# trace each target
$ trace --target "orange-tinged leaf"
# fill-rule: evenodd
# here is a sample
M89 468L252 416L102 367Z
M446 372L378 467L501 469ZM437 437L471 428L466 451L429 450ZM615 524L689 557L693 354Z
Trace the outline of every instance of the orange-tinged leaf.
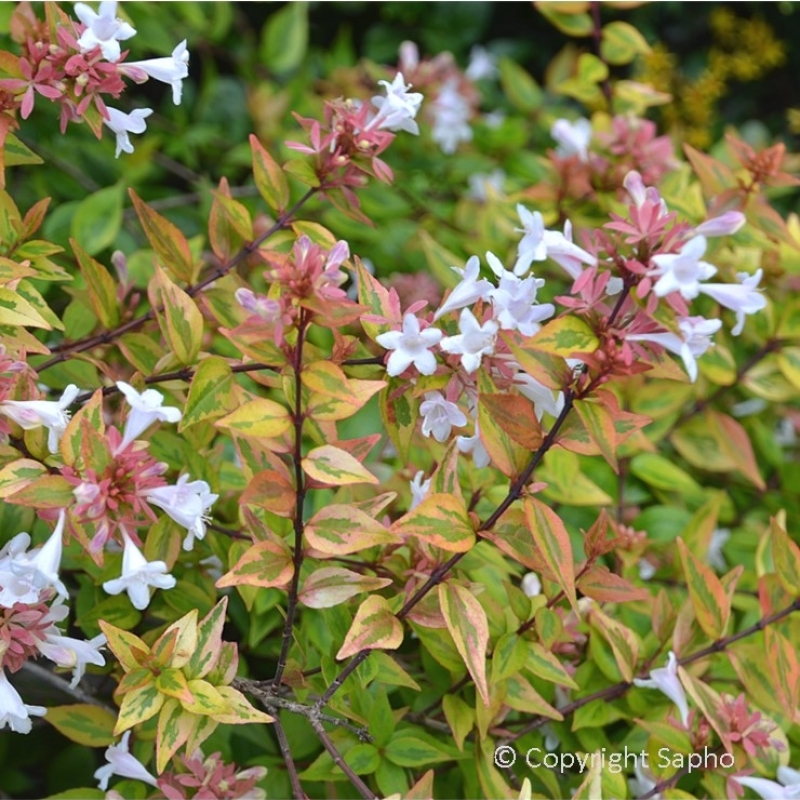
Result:
M573 554L568 532L559 516L545 504L533 497L527 497L524 501L524 508L527 524L540 553L572 606L577 611L577 602L575 587Z
M345 602L357 594L365 592L376 591L392 584L392 580L388 578L380 578L363 575L344 568L332 567L324 567L311 573L304 582L299 593L299 601L308 607L315 608L328 608Z
M677 544L690 596L697 620L704 632L713 639L718 639L723 635L730 613L730 602L725 589L713 570L698 560L687 548L682 538L678 537Z
M772 626L765 629L766 661L770 668L773 680L772 685L777 688L781 703L787 710L798 709L798 701L800 693L800 667L795 646Z
M141 667L141 662L136 658L135 652L149 656L150 648L144 641L134 634L114 626L103 620L99 620L99 626L107 640L107 646L111 651L126 671L135 670Z
M770 536L774 568L780 582L789 593L794 596L800 595L800 548L789 536L786 530L774 516L770 521Z
M717 439L730 454L738 469L760 490L766 490L766 485L760 474L750 440L746 432L739 422L727 415L711 411L709 417L715 426Z
M114 730L114 735L117 736L137 724L144 722L157 714L165 702L165 696L160 693L153 682L125 694L122 700L118 717Z
M547 388L558 391L569 385L572 380L572 370L563 357L545 352L536 348L533 338L524 338L517 332L502 331L501 336L508 344L515 358L526 373Z
M632 682L637 662L639 646L638 638L632 630L608 616L598 606L593 606L589 616L590 623L609 644L613 652L615 660L624 680L628 682Z
M216 686L218 694L227 702L228 709L225 713L211 715L215 721L225 724L243 724L253 722L269 723L274 721L271 716L253 707L242 693L230 686Z
M47 474L47 467L36 460L22 458L7 464L0 470L0 498L4 498L21 490L35 479Z
M505 394L480 394L479 403L485 406L488 413L497 425L509 435L513 441L530 451L536 450L542 443L544 436L541 426L536 416L533 404L526 398L521 396Z
M258 542L249 547L233 568L215 582L218 588L242 585L256 586L264 588L275 587L285 587L291 579L294 572L291 553L284 545L267 540Z
M160 693L187 703L192 703L192 695L189 689L186 678L181 670L170 668L161 671L156 678L155 685Z
M616 472L618 468L616 456L616 432L613 418L607 409L603 404L592 399L575 400L574 407L590 436L606 460Z
M611 572L603 565L595 564L576 580L576 584L581 593L600 602L624 602L650 599L650 594L646 589L637 587L617 574Z
M296 510L296 494L293 484L285 474L269 468L255 474L242 494L240 500L241 505L254 505L265 509L281 517L293 518Z
M219 601L197 626L197 636L195 649L190 658L183 668L184 673L191 679L204 678L217 662L222 642L222 632L225 621L228 599L224 595Z
M266 398L257 398L248 402L215 423L216 427L222 428L248 437L265 438L276 438L289 430L292 424L288 410L280 404Z
M171 660L176 648L178 639L179 631L174 628L166 630L152 645L150 656L148 660L148 666L161 670L167 667Z
M441 611L457 649L475 683L476 689L485 705L489 706L491 701L486 674L486 655L489 638L488 624L485 611L473 594L466 588L457 584L446 582L439 585L438 592Z
M108 270L81 247L75 239L70 239L70 244L75 254L81 274L85 281L92 309L104 328L108 329L116 326L119 321L119 302L117 298L116 285Z
M434 493L429 495L418 505L394 523L392 530L398 534L415 536L427 543L451 552L466 552L475 544L475 531L463 500L449 494Z
M732 745L730 737L730 725L728 717L723 711L722 698L712 687L695 677L680 665L678 671L679 679L687 694L695 703L717 733L728 752L732 752Z
M403 632L401 622L394 616L385 598L373 594L361 604L342 645L336 656L336 660L342 660L365 649L395 650L402 644Z
M253 155L253 173L256 186L260 194L272 209L279 212L284 211L288 204L290 195L288 183L283 171L261 144L255 135L251 134L249 139Z
M302 460L303 470L313 479L325 485L338 486L362 483L380 484L380 480L371 473L354 457L345 451L332 445L324 445L312 449Z
M202 343L203 329L203 317L194 300L171 280L163 269L156 264L154 277L148 285L149 299L156 312L160 328L172 352L181 364L190 365L194 363Z
M738 186L738 182L734 173L728 166L716 159L694 148L690 144L683 143L684 150L694 170L700 181L704 194L707 199L713 198L727 190Z
M46 474L31 481L13 494L8 495L5 499L7 503L23 505L33 508L48 509L58 509L66 507L75 501L73 491L75 487L61 475Z
M311 549L309 554L333 555L340 556L354 553L367 548L382 545L397 543L398 538L395 532L386 528L383 524L361 510L346 505L332 504L320 510L306 523L305 536Z
M86 747L103 747L112 744L114 740L113 731L116 719L112 711L106 708L88 704L75 704L48 708L45 719L70 740Z
M187 240L178 228L151 208L138 197L132 188L128 190L145 234L160 263L172 273L178 279L191 283L195 278L195 268Z

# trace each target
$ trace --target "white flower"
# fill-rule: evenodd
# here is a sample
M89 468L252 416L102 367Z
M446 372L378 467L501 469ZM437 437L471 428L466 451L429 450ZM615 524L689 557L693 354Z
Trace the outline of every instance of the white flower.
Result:
M402 72L398 72L392 83L382 80L378 82L386 88L387 97L376 96L372 98L372 102L378 109L378 113L367 125L368 130L375 127L392 131L403 130L416 135L420 132L415 118L423 99L423 94L410 92L411 84L406 85L403 76Z
M496 58L483 47L479 45L474 45L470 52L470 61L465 71L466 77L473 81L484 79L490 79L496 77L498 73Z
M461 280L454 288L434 315L434 321L438 320L441 316L451 311L460 309L475 303L480 299L487 299L492 288L492 284L487 279L479 279L480 269L480 262L477 256L473 256L468 259L464 268L451 267L452 270L461 276Z
M476 418L474 434L470 437L462 436L457 437L456 442L459 452L466 454L472 454L474 464L476 468L480 469L489 465L491 458L482 441L480 435L479 425Z
M183 543L183 550L191 550L195 539L203 540L206 532L205 523L207 519L206 513L219 496L211 493L209 485L203 480L188 482L189 474L183 474L174 486L158 487L147 491L145 495L147 501L161 508L176 522L187 529L188 534Z
M518 245L518 260L513 272L519 276L525 274L533 261L542 261L549 257L565 269L573 278L577 278L582 272L581 264L596 265L596 258L572 242L572 230L570 221L566 221L564 233L545 229L542 215L537 211L531 212L522 205L518 203L517 211L523 227L515 230L524 234Z
M460 335L447 337L441 340L440 346L445 352L462 355L461 362L467 373L474 373L480 366L483 355L493 355L499 323L488 319L483 325L479 324L475 316L468 308L464 308L461 313L459 321Z
M140 134L146 130L145 118L152 114L152 109L147 108L134 110L129 114L107 106L108 119L103 119L104 124L110 128L116 135L116 148L115 157L118 158L121 152L132 153L134 149L127 134L132 133Z
M698 372L696 358L702 356L712 344L711 336L721 328L722 324L720 320L708 320L698 316L684 318L679 321L679 328L681 335L670 332L660 332L640 334L629 334L625 337L630 341L652 342L681 357L692 382L696 380Z
M644 581L650 581L657 571L655 566L651 562L646 559L639 559L638 564L638 570L640 579Z
M566 119L558 119L551 127L551 135L558 143L557 154L563 157L578 156L580 161L584 162L588 161L588 147L592 137L592 129L591 122L585 118L580 118L573 123Z
M800 772L789 767L778 767L777 776L780 783L768 779L749 777L735 777L736 781L743 786L751 789L765 800L795 800L800 797Z
M279 302L264 295L254 293L251 289L242 287L237 289L234 293L235 298L239 305L247 311L260 317L269 322L273 322L279 319L281 315L281 306Z
M94 775L101 790L106 791L110 779L112 775L139 780L157 788L157 780L146 769L129 751L129 742L131 731L129 730L124 733L120 742L107 748L104 755L108 763L96 771Z
M489 173L473 173L469 175L468 180L469 188L465 195L465 197L484 203L489 199L490 193L497 195L502 194L506 175L502 169L497 169Z
M376 337L376 342L386 349L393 351L387 362L387 373L393 377L399 375L413 364L422 375L432 375L436 370L436 359L430 349L440 342L443 334L439 329L429 328L421 331L419 321L413 314L408 313L403 317L402 331L392 331L381 334Z
M123 450L154 422L159 421L174 423L178 422L183 415L177 407L163 407L164 396L155 389L147 389L141 393L125 382L119 381L115 384L124 395L131 409L127 417L123 438L117 449L117 453Z
M713 265L700 260L706 250L707 242L705 236L699 235L686 242L677 254L661 254L653 256L651 260L655 266L650 275L659 279L652 289L659 298L678 290L685 300L696 298L701 289L700 282L712 277L717 271Z
M79 640L62 635L60 630L53 624L48 630L44 640L38 644L39 651L60 666L73 668L73 677L69 687L75 688L83 676L87 664L93 664L97 666L105 666L105 657L99 652L99 648L106 644L106 637L102 633L89 640Z
M0 731L8 725L13 732L25 734L30 732L32 725L29 715L44 716L47 709L43 707L24 704L21 697L9 681L4 669L0 669Z
M540 422L545 412L555 417L559 415L563 409L564 403L564 397L563 392L559 392L554 396L553 391L523 371L519 371L514 377L513 381L521 393L534 403L534 410L537 418Z
M653 206L659 206L659 213L656 219L661 219L669 213L666 203L660 195L657 188L653 187L645 187L641 174L634 170L627 173L623 181L623 186L628 192L636 207L640 209L647 201Z
M77 40L83 54L99 46L101 47L104 58L113 63L119 60L121 53L119 42L129 39L136 34L136 30L126 22L116 16L117 0L104 0L100 4L98 14L89 6L83 3L75 3L75 12L81 22L88 27Z
M414 479L410 482L410 486L412 497L409 510L413 509L423 501L430 488L432 478L429 478L423 481L424 471L420 470L415 474Z
M763 274L763 270L759 268L752 276L745 272L736 273L740 284L706 284L700 287L701 292L711 297L726 308L735 311L737 319L737 324L732 330L732 335L739 335L743 328L746 315L752 314L765 308L767 302L765 297L756 290Z
M724 572L727 568L722 549L725 543L730 539L731 531L726 528L718 528L713 531L706 556L706 563L711 566L719 572Z
M51 453L57 453L59 441L64 432L69 421L68 408L73 402L80 391L76 385L69 384L58 401L20 401L6 400L0 404L0 413L10 418L26 431L43 426L49 429L48 448Z
M149 77L172 85L173 103L178 106L181 102L182 82L188 75L189 53L186 48L186 40L183 40L173 51L170 57L164 57L124 63L120 65L119 70L130 77L138 83L143 82Z
M462 427L467 424L467 418L456 404L446 400L440 392L425 392L425 399L420 406L420 412L423 416L422 432L425 437L433 436L438 442L443 442L450 436L451 426Z
M658 689L677 705L681 716L682 723L685 727L688 721L689 711L686 695L678 676L678 662L674 652L669 651L667 667L651 670L649 679L634 679L634 685L641 688L651 688Z
M745 224L746 220L745 215L737 211L728 211L716 217L709 219L697 226L695 233L708 237L725 236L730 235L736 232Z
M468 101L458 92L458 80L452 77L441 88L431 106L434 122L432 130L432 137L446 155L454 153L461 142L470 141L474 133L468 123L471 115L471 110Z
M146 609L150 601L150 594L149 587L164 589L172 589L176 584L176 579L168 573L168 568L164 561L158 561L148 562L123 528L122 534L124 545L121 577L103 583L103 588L109 595L116 595L123 592L127 593L134 607L138 610ZM152 498L148 497L149 502L153 502Z
M653 778L649 768L642 767L638 758L636 758L634 768L635 778L629 779L628 783L630 791L633 796L638 798L647 796L651 800L662 800L662 795L659 793L652 795L648 794L657 786L657 782Z
M544 286L545 281L532 275L522 280L512 272L506 270L494 254L487 252L487 261L499 279L498 286L488 293L494 309L494 316L503 330L519 330L524 336L531 336L540 329L542 321L553 315L555 308L552 304L536 304L536 296L538 289Z
M528 572L523 577L521 583L521 588L525 595L530 598L537 596L541 594L542 586L539 576L534 572Z

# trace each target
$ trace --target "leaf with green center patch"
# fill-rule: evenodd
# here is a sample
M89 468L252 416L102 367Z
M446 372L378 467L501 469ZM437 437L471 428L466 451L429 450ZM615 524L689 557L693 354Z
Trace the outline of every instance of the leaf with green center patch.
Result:
M201 361L192 379L183 415L178 425L178 433L200 422L217 419L233 412L237 407L237 402L233 394L234 381L231 368L225 359L211 355Z
M347 569L335 567L324 567L313 572L305 579L297 599L306 606L312 608L329 608L345 602L358 593L376 591L390 585L392 581L388 578L380 578L362 575Z
M359 509L344 505L334 504L322 509L313 516L306 525L305 535L312 554L343 556L375 546L395 544L399 541L396 533L388 529L381 523Z
M414 536L429 544L451 552L466 552L471 549L475 542L475 530L463 501L452 495L435 493L428 496L417 506L393 524L392 530L398 535Z
M76 704L56 707L47 708L46 720L70 740L86 747L102 747L110 745L114 740L115 715L110 710L93 705L85 704Z
M184 674L191 679L204 678L211 670L218 659L222 642L222 633L227 609L228 597L223 597L197 626L197 638L194 652L189 660L183 667Z
M403 630L400 622L393 614L386 600L382 597L374 595L367 598L360 606L342 645L336 656L336 660L342 660L365 649L372 649L393 650L399 647L403 639Z
M258 542L249 547L230 571L217 580L216 587L221 588L240 585L249 586L285 588L293 576L294 569L291 552L280 543L267 540Z
M177 669L165 669L158 674L155 681L155 685L159 692L169 697L175 698L183 703L191 703L193 698L188 686L186 678L182 671Z
M114 729L114 735L117 736L135 725L144 722L157 714L161 709L165 701L165 696L159 692L154 681L141 687L126 693L122 700L116 725Z
M242 693L230 686L217 686L217 691L227 704L228 709L225 713L213 714L213 719L217 722L225 724L244 724L253 722L270 723L274 721L273 717L253 707Z
M150 654L150 647L141 639L134 634L111 625L103 620L99 620L99 626L107 640L107 645L126 671L135 670L143 666L139 659Z
M230 709L227 700L218 692L217 688L204 680L196 679L188 681L188 687L192 697L192 702L180 701L184 709L194 714L205 715L218 715L228 713Z
M354 457L344 450L331 445L325 445L312 449L302 460L303 469L309 477L324 485L333 486L339 486L362 483L379 484L380 480L371 473Z
M157 755L156 768L158 773L163 772L169 761L177 751L187 740L198 722L194 716L185 712L178 700L171 698L166 701L161 711L158 722L156 746L157 746Z

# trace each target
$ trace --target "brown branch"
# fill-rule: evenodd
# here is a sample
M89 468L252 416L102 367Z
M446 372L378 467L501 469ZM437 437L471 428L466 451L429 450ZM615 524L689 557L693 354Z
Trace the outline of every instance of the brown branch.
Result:
M278 741L280 750L288 771L294 800L308 800L307 796L302 788L297 769L292 755L290 746L280 721L276 716L273 725Z
M334 762L342 771L365 800L377 800L376 796L348 764L323 727L320 721L310 716L309 720L316 733L324 747L331 756Z

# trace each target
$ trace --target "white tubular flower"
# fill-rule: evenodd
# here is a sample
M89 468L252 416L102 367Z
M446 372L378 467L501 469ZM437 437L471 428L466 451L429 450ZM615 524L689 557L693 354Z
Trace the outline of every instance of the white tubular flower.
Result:
M419 321L413 314L408 313L403 317L402 331L392 331L381 334L376 337L376 342L386 349L393 351L387 362L387 373L393 377L399 375L413 364L422 375L431 375L435 373L437 364L435 355L429 350L441 341L443 334L439 329L429 328L421 331Z
M701 290L700 282L712 277L717 271L713 265L700 260L706 251L707 243L705 236L699 235L686 242L677 254L661 254L653 256L651 260L655 266L649 275L659 278L652 289L659 298L678 290L685 300L695 299Z
M742 786L752 789L764 800L795 800L800 797L800 774L789 768L782 767L778 769L780 783L767 779L751 777L737 777L733 779ZM797 780L792 783L787 783L782 780L780 774L781 770L797 774Z
M138 83L144 82L148 77L171 85L174 105L179 105L181 101L182 89L182 82L188 75L189 52L186 47L186 40L183 40L173 51L170 57L164 57L124 63L120 65L119 71L127 75Z
M150 587L165 589L172 589L176 584L176 579L168 573L168 569L165 561L148 562L123 528L122 534L124 541L124 545L121 577L103 583L103 588L109 595L116 595L126 591L135 609L140 610L146 609L150 601ZM147 497L152 502L153 498Z
M670 332L662 332L639 334L630 334L626 336L626 340L633 341L652 342L681 357L683 361L687 372L692 382L696 382L698 371L696 359L703 355L712 344L711 336L721 328L722 324L721 320L708 320L698 316L685 318L679 321L680 335Z
M699 291L711 297L725 307L736 312L737 322L731 333L736 336L742 332L746 316L757 312L766 307L767 302L765 297L756 290L763 274L763 270L759 268L753 275L743 272L737 273L737 277L741 283L737 284L707 284L700 286Z
M638 570L640 579L644 581L649 581L653 578L657 571L655 566L649 561L645 559L640 559L638 562Z
M113 63L119 60L121 53L120 42L128 39L136 35L136 30L126 22L116 16L117 0L103 0L99 6L99 13L94 11L91 7L83 3L75 3L75 12L81 23L88 26L77 41L83 54L99 46L101 47L104 58Z
M187 529L188 534L183 543L183 549L188 551L192 549L195 538L202 540L206 532L205 523L208 519L207 512L213 503L218 499L218 495L210 492L210 486L204 481L200 480L189 482L189 474L183 474L174 486L158 487L147 491L145 497L148 502L159 507L180 525Z
M716 570L722 574L727 568L722 549L726 542L730 539L731 535L730 529L724 528L718 528L713 531L706 556L705 561Z
M150 774L147 770L129 751L129 742L131 731L129 730L124 733L120 742L107 748L104 755L108 763L96 771L94 775L101 790L106 791L110 779L112 775L141 781L154 787L158 786L156 778Z
M474 304L479 300L486 300L493 287L487 279L479 279L480 269L480 262L478 256L473 256L468 259L464 268L451 267L452 270L461 276L461 281L457 284L434 315L434 322L445 314Z
M660 195L657 188L653 187L646 187L639 172L633 170L627 173L623 181L623 185L629 194L635 205L639 209L647 202L660 207L658 218L665 216L668 212L667 204Z
M464 427L467 423L467 418L457 405L445 399L441 392L425 392L425 400L420 406L420 412L423 416L422 432L425 437L433 436L440 443L448 439L452 427Z
M423 480L424 475L424 471L420 470L415 474L414 479L410 482L410 486L412 497L409 510L413 509L422 502L429 491L432 479L430 478Z
M40 716L45 716L47 708L25 704L16 690L9 681L4 669L0 669L0 731L8 725L13 732L24 734L30 733L32 725L29 715Z
M588 161L588 147L592 137L592 129L591 122L585 118L580 118L573 123L566 119L558 119L552 126L550 131L552 138L558 141L557 154L564 157L578 156L580 161L584 162Z
M537 211L531 212L522 205L518 203L517 211L523 227L515 230L524 234L518 246L518 260L513 273L520 276L526 273L533 261L542 261L549 257L565 269L573 278L577 278L582 272L581 264L596 265L597 259L589 253L573 243L571 222L566 221L564 233L545 229L542 215Z
M554 397L553 390L545 386L531 376L524 372L520 371L514 377L513 381L521 393L534 403L534 409L536 417L540 422L545 412L555 417L559 415L563 409L564 403L564 397L563 392L558 392Z
M104 666L106 662L99 649L106 644L106 637L102 633L89 640L79 640L62 635L58 628L51 626L43 641L39 643L38 648L42 654L60 666L73 668L73 677L69 688L75 688L83 676L87 664L93 664L97 666Z
M449 155L454 153L461 142L471 141L473 133L469 123L471 112L469 102L458 92L458 80L450 79L441 88L431 106L434 121L432 131L432 137L444 153Z
M474 373L480 366L483 355L490 355L494 353L496 337L498 329L498 323L492 320L488 320L481 326L472 312L465 307L461 313L459 323L460 334L456 336L446 337L441 340L440 346L445 352L461 355L461 363L467 373Z
M474 45L470 52L470 61L464 73L468 79L474 81L485 79L492 79L498 75L497 59L483 47L479 45Z
M647 797L651 800L662 800L662 796L660 792L654 795L649 793L657 786L657 782L653 778L649 768L643 768L638 758L636 758L634 768L635 778L628 779L628 783L631 795L637 798Z
M745 215L737 211L730 211L718 216L707 220L696 227L695 233L701 235L708 237L726 236L735 233L745 224L746 220Z
M118 158L121 152L132 153L134 149L129 138L129 133L142 134L146 129L145 118L153 114L152 109L147 108L134 110L128 114L107 106L108 119L103 118L103 123L113 131L116 136L116 148L115 157Z
M491 458L480 437L479 425L477 419L475 421L475 430L473 436L469 437L463 436L458 436L456 440L457 447L460 452L466 454L471 453L475 467L479 469L488 466L491 462Z
M499 278L499 285L488 293L494 309L494 316L503 330L519 330L524 336L531 336L540 329L542 321L553 315L555 308L552 304L536 304L536 296L538 289L544 286L545 281L532 275L522 280L512 272L506 270L494 254L487 252L487 260L492 269Z
M117 453L123 450L154 422L159 421L174 423L178 422L183 415L177 407L163 407L164 396L155 389L147 389L141 393L125 382L119 381L116 384L125 397L131 409L127 417L123 438L117 449Z
M634 685L641 688L652 688L660 690L678 707L684 728L688 723L689 710L686 695L678 676L678 662L674 652L669 651L667 667L651 670L649 679L634 679Z
M378 83L386 88L387 97L376 96L372 98L372 102L378 109L378 113L367 125L368 130L375 128L393 131L403 130L418 136L419 130L415 118L423 99L423 94L410 92L411 84L406 85L402 73L398 72L392 82L382 80Z
M49 429L48 448L51 453L57 453L60 439L64 432L69 421L69 414L67 410L81 390L76 385L70 384L64 391L59 401L20 401L6 400L0 404L0 413L10 418L25 430L33 429L44 426Z
M521 583L521 588L525 595L530 598L537 596L541 593L542 587L540 577L534 572L528 572L523 577Z
M489 173L474 173L468 176L468 180L469 188L465 196L478 202L484 203L489 199L490 193L493 195L498 195L502 194L506 176L505 172L501 169L497 169Z

